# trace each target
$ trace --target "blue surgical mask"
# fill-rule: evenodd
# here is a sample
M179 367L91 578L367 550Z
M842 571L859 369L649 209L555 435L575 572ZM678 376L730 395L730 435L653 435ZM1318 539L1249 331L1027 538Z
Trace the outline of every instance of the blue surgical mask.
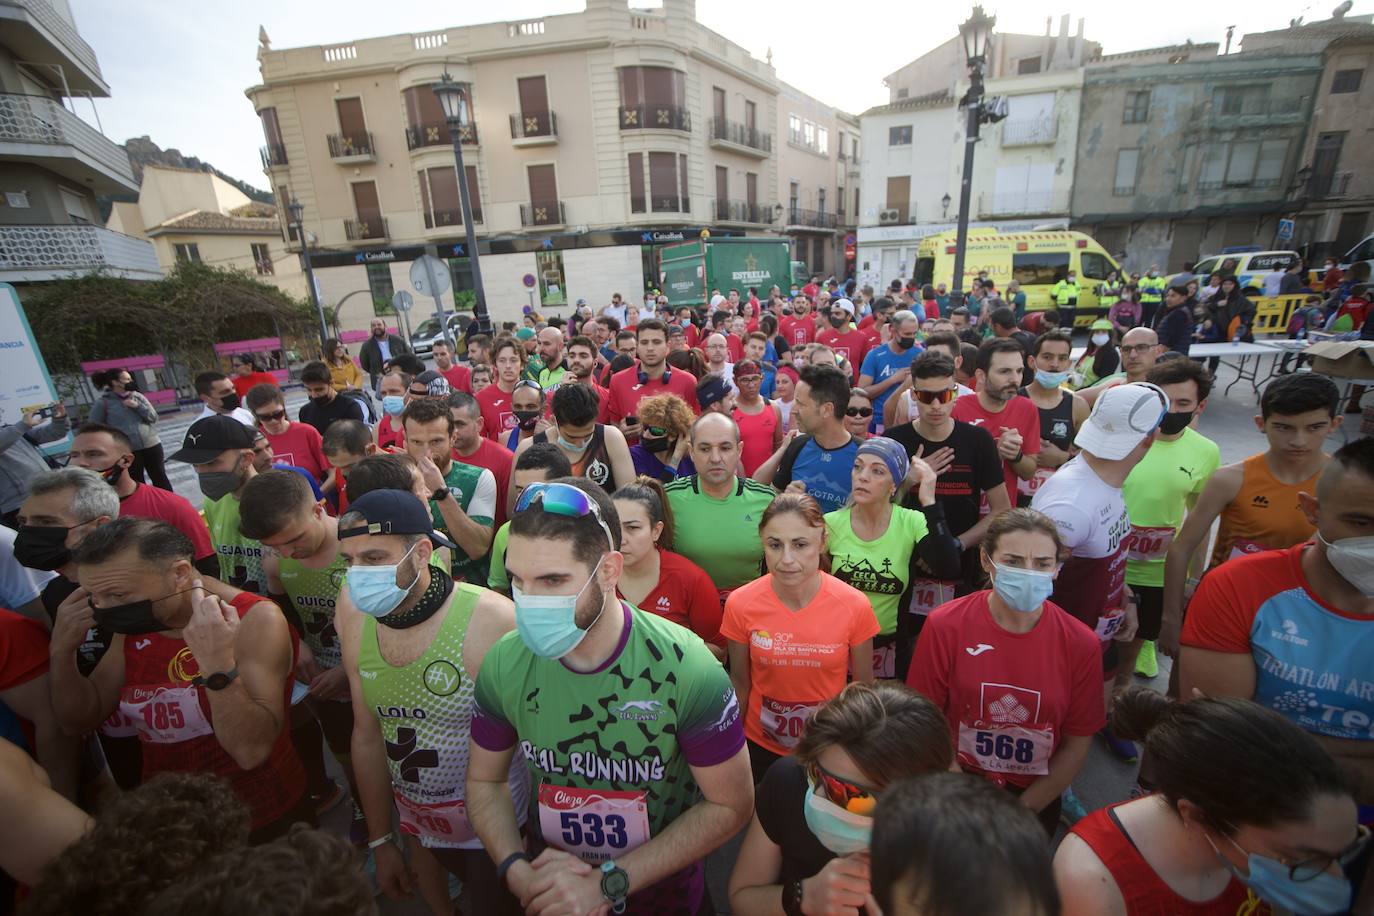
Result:
M1053 372L1049 372L1037 369L1035 373L1035 378L1038 384L1045 388L1051 389L1060 387L1071 375L1071 371Z
M542 658L562 658L575 649L585 637L602 612L584 629L578 627L575 621L577 601L596 576L596 569L575 595L528 595L512 583L512 597L516 607L517 628L522 640L532 653Z
M814 786L807 792L804 804L804 816L807 826L822 845L837 855L845 855L869 850L873 818L847 811L819 794Z
M565 438L560 434L558 437L558 445L563 449L567 451L580 453L585 451L589 447L591 440L590 438L584 442L580 443L572 443Z
M395 417L399 417L405 408L405 401L403 396L389 395L382 398L382 406L385 413L390 416Z
M994 564L995 574L993 578L993 588L1009 607L1019 612L1030 613L1037 612L1054 591L1054 573L1043 572Z
M357 610L374 617L382 617L392 612L404 599L416 581L405 587L397 585L397 575L400 566L414 549L413 545L402 558L401 563L376 566L363 566L357 565L347 568L346 580L350 598Z
M1308 880L1296 881L1291 877L1288 866L1272 858L1248 851L1228 837L1229 842L1247 856L1248 875L1242 875L1234 865L1213 846L1214 852L1225 867L1264 901L1304 916L1325 916L1347 911L1351 902L1352 888L1347 878L1325 871Z

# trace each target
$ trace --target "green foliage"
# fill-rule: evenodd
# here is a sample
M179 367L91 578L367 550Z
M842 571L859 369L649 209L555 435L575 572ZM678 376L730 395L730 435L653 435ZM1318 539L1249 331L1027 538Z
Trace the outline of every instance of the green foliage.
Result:
M192 367L216 364L212 346L219 341L281 336L289 346L298 338L312 355L318 348L315 316L310 305L258 280L246 272L198 263L181 263L162 281L147 283L96 274L44 284L25 298L25 311L51 373L80 373L80 362L160 353Z

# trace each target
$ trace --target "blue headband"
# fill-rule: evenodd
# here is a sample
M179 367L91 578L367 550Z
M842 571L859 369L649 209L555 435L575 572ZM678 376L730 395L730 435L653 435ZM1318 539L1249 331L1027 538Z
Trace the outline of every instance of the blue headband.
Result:
M856 452L857 456L870 455L878 457L885 463L891 475L895 486L900 486L905 477L909 462L905 448L893 439L882 437L870 437L861 444Z

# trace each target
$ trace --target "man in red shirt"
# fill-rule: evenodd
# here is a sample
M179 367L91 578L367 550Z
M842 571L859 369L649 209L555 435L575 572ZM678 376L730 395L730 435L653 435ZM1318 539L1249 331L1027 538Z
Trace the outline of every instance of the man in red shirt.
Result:
M483 421L483 435L496 441L517 423L512 402L513 391L520 378L524 364L524 351L522 345L510 338L501 338L495 342L492 353L494 371L492 384L481 390L476 397L481 409Z
M668 367L665 360L668 351L666 326L658 319L646 319L639 323L636 333L638 364L616 373L611 377L608 396L601 404L600 422L617 424L628 440L637 440L642 432L636 411L639 401L648 396L665 393L672 393L683 399L695 412L699 410L696 395L697 378L685 371Z
M779 332L791 347L795 348L815 342L815 320L811 313L811 302L808 296L799 293L793 300L793 314L789 316L784 315L779 322Z
M564 380L589 386L597 393L600 403L605 404L609 391L595 382L594 373L597 363L597 349L594 342L586 336L574 336L568 344L566 350L566 359L568 370L568 377Z
M857 382L859 368L869 348L869 336L853 326L854 306L850 300L842 298L832 303L830 308L829 319L830 326L819 332L816 336L815 342L827 346L844 359L851 369L851 381Z
M471 373L469 368L455 363L453 349L450 343L445 339L438 339L433 344L433 356L436 370L447 380L452 390L471 393Z
M803 286L801 292L806 295L809 299L814 299L820 290L818 282L819 277L812 276L807 284Z
M692 320L693 316L692 309L686 306L677 308L677 322L683 330L684 337L688 348L696 348L701 340L701 333Z
M274 385L258 385L248 392L247 405L272 448L275 463L304 468L320 482L320 490L325 493L332 492L335 486L333 470L323 452L321 433L309 424L291 421L287 417L284 396L281 390Z
M511 451L499 443L482 435L483 422L481 408L474 396L463 392L451 392L446 399L454 422L452 455L454 459L462 463L491 470L496 482L496 509L493 524L498 527L508 519L507 511L508 495L514 457Z
M999 454L1003 461L1004 473L1008 494L1016 493L1018 479L1032 479L1036 469L1035 457L1040 450L1039 410L1029 398L1018 394L1022 379L1023 351L1015 340L993 338L984 342L978 350L975 394L961 396L956 402L952 415L955 420L981 426L996 440Z
M120 501L120 516L157 519L168 522L184 534L193 544L195 567L205 575L218 576L219 563L204 519L187 499L175 493L136 482L128 475L128 469L133 462L133 447L127 436L118 429L100 424L88 423L77 429L70 451L70 465L98 472L113 488Z

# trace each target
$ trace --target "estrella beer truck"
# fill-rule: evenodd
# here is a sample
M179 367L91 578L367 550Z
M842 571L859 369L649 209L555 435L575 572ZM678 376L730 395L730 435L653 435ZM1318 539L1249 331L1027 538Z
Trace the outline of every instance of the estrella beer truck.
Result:
M1044 310L1053 307L1049 289L1071 271L1076 272L1080 289L1075 325L1083 327L1104 316L1113 303L1099 300L1098 289L1111 271L1121 272L1116 261L1091 236L1075 231L1054 230L1001 233L997 229L968 229L963 288L967 292L980 273L985 271L1001 294L1011 280L1017 280L1027 299L1026 311ZM952 288L957 232L949 231L923 238L918 249L914 277L917 284L946 282Z
M723 295L731 288L737 289L743 300L751 287L756 289L761 300L766 300L769 288L776 285L786 293L790 283L790 242L776 238L707 238L664 247L660 253L661 288L672 306L700 307L708 304L712 289L719 289Z

